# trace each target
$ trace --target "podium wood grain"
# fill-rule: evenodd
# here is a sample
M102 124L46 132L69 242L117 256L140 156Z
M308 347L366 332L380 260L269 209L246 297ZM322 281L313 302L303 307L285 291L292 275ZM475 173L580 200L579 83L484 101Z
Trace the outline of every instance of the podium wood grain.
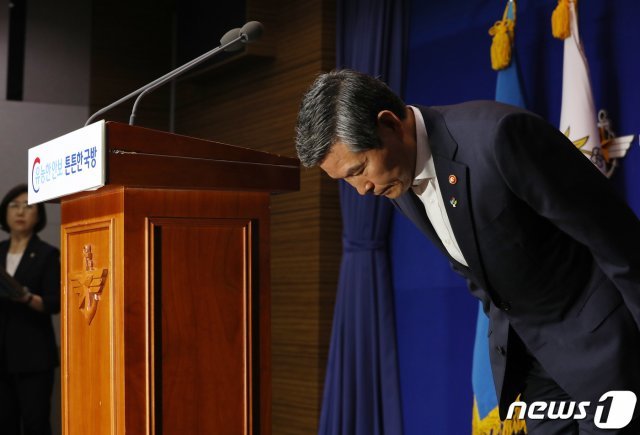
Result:
M263 192L229 192L138 189L121 187L106 189L103 193L79 196L62 202L63 273L66 278L63 288L63 417L65 434L245 434L270 433L270 310L268 249L269 195ZM91 323L82 312L82 295L71 278L86 270L86 247L91 246L94 278L108 270L106 283L97 297L97 309Z
M271 434L271 391L270 192L296 190L300 184L297 160L216 143L107 122L108 160L108 185L93 192L82 192L62 198L62 364L63 434L72 435ZM225 176L201 172L220 169ZM149 143L159 145L155 153Z

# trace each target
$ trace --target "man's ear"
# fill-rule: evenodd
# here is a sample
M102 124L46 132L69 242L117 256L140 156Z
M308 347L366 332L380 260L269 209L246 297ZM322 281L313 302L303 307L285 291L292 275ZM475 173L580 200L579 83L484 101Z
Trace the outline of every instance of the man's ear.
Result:
M383 110L378 113L377 117L376 124L379 130L379 134L382 134L391 132L397 134L401 134L402 128L402 122L392 111L388 110ZM389 130L391 131L384 131Z

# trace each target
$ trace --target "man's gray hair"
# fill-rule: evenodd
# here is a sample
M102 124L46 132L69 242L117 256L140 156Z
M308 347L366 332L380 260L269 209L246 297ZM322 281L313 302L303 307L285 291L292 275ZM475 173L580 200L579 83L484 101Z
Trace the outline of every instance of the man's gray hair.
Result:
M379 148L381 144L377 132L377 114L383 110L390 110L402 120L406 117L404 102L383 82L370 76L354 71L345 69L322 74L317 78L303 97L298 116L296 130L296 146L298 157L304 166L311 167L322 163L333 144L339 141L344 143L353 152L365 151L369 149Z

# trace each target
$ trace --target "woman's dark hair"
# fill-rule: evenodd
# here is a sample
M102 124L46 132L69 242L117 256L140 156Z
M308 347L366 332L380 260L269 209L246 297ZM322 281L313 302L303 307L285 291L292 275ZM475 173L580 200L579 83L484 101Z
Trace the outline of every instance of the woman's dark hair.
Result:
M29 191L27 184L23 183L14 187L5 195L0 204L0 227L6 232L11 232L7 222L7 211L9 203L14 200L18 196ZM33 230L36 234L45 227L47 222L45 207L43 203L38 203L37 206L38 216L38 220Z

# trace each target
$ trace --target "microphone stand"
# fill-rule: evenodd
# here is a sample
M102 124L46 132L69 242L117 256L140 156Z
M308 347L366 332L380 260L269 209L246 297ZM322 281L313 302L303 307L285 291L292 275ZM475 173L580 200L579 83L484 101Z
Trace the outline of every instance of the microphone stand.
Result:
M139 96L135 103L133 110L131 114L129 124L132 126L135 118L135 111L141 97L145 94L153 90L179 75L189 70L213 56L233 45L244 42L244 37L240 34L239 36L211 50L192 60L172 71L134 91L105 107L99 110L90 116L85 123L85 127L98 116L106 112L116 106L138 95Z

